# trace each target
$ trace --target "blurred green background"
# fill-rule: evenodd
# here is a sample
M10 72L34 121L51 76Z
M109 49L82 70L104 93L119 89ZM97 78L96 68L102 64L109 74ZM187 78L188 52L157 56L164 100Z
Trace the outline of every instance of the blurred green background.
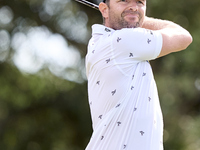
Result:
M92 132L92 128L88 103L87 98L87 82L85 73L84 60L87 49L87 43L91 35L91 25L95 23L102 23L102 18L100 12L71 0L0 0L0 150L84 150L90 138ZM147 15L153 17L174 21L190 31L193 37L193 43L187 50L160 58L151 62L158 88L164 119L165 126L164 135L164 142L165 150L200 150L200 53L199 49L200 45L200 0L147 0ZM97 1L91 1L97 4Z

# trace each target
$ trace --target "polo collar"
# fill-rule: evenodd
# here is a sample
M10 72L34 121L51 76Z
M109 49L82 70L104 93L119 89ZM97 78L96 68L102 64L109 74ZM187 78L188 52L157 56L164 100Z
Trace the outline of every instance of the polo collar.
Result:
M100 34L111 33L115 31L114 29L107 27L103 25L98 24L94 24L92 27L92 35L96 34Z

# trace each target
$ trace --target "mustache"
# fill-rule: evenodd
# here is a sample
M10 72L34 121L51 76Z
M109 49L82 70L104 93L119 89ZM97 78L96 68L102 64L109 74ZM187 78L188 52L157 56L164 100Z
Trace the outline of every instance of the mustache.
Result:
M136 15L140 16L140 13L137 11L129 10L125 10L127 11L123 11L122 16L123 17L127 15L128 14Z

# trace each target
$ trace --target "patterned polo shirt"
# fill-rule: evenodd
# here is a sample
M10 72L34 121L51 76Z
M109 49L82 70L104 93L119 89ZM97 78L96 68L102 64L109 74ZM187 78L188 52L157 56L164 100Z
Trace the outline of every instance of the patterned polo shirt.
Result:
M93 127L93 133L86 150L163 150L163 121L156 84L153 76L152 69L148 61L158 57L162 47L162 35L158 32L140 28L125 28L120 30L116 30L100 25L96 24L92 26L92 37L89 42L88 48L88 52L86 56L86 70L88 81L88 92L89 102Z

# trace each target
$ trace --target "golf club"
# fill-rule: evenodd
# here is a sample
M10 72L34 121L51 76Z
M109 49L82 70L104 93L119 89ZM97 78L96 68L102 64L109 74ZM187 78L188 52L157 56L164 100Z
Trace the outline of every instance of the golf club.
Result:
M74 0L76 1L83 4L88 6L97 10L99 10L99 9L98 5L97 5L85 0Z

